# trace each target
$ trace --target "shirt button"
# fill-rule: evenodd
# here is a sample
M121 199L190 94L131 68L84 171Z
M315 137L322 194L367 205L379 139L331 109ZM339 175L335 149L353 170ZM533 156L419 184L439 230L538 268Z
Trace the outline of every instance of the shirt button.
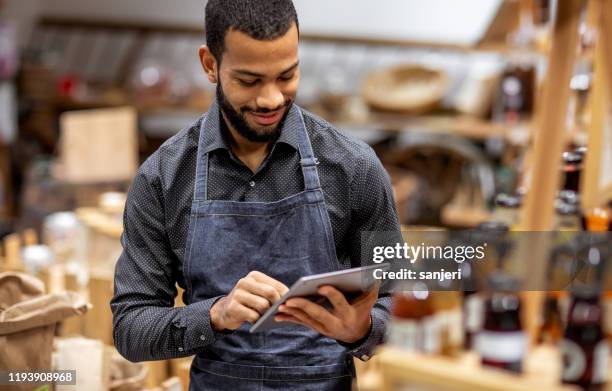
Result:
M206 340L206 336L205 335L201 335L200 338L200 340L205 341Z
M362 361L368 361L370 358L371 357L365 354L360 357Z
M179 352L183 352L184 351L183 347L179 347L178 350Z
M255 182L254 181L250 181L249 183L250 187L254 187L255 186Z

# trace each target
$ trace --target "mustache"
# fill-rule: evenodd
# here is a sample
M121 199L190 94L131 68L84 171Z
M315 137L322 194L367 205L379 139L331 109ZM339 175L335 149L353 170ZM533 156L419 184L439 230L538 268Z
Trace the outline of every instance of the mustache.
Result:
M281 105L273 109L263 108L253 108L249 106L243 106L240 108L240 112L243 113L248 112L264 114L279 111L279 110L288 108L293 102L293 100L292 99L288 99Z

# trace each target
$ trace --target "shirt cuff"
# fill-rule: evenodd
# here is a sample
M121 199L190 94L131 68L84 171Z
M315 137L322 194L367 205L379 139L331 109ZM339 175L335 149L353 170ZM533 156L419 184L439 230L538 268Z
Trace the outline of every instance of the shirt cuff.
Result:
M177 346L178 353L182 355L191 355L196 353L203 348L211 344L221 338L232 333L231 331L216 331L212 328L210 314L211 307L223 296L220 296L190 304L182 308L182 312L177 326L183 332L179 334Z
M372 310L371 317L371 327L369 332L365 337L358 341L350 344L339 342L342 345L348 349L348 353L363 361L368 361L373 355L374 348L383 342L386 329L386 322L387 316L385 311L376 308Z

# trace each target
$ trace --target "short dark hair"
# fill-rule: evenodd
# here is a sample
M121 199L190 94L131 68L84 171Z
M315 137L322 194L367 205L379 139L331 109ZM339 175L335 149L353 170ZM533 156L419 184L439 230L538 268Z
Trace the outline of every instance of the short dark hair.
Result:
M233 29L244 33L257 40L272 40L282 36L287 33L294 23L299 30L298 18L292 0L208 0L206 7L205 25L207 45L214 56L220 63L225 47L225 37L228 31Z

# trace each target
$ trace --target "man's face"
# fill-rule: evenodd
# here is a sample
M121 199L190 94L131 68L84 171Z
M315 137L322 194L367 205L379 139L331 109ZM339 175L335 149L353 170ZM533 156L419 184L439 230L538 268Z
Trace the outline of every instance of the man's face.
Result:
M298 28L294 25L285 35L271 41L258 41L239 31L228 31L225 40L225 49L220 67L217 67L218 76L217 97L221 108L229 124L246 139L255 142L265 142L275 140L279 136L283 122L296 95L300 77L298 62Z

